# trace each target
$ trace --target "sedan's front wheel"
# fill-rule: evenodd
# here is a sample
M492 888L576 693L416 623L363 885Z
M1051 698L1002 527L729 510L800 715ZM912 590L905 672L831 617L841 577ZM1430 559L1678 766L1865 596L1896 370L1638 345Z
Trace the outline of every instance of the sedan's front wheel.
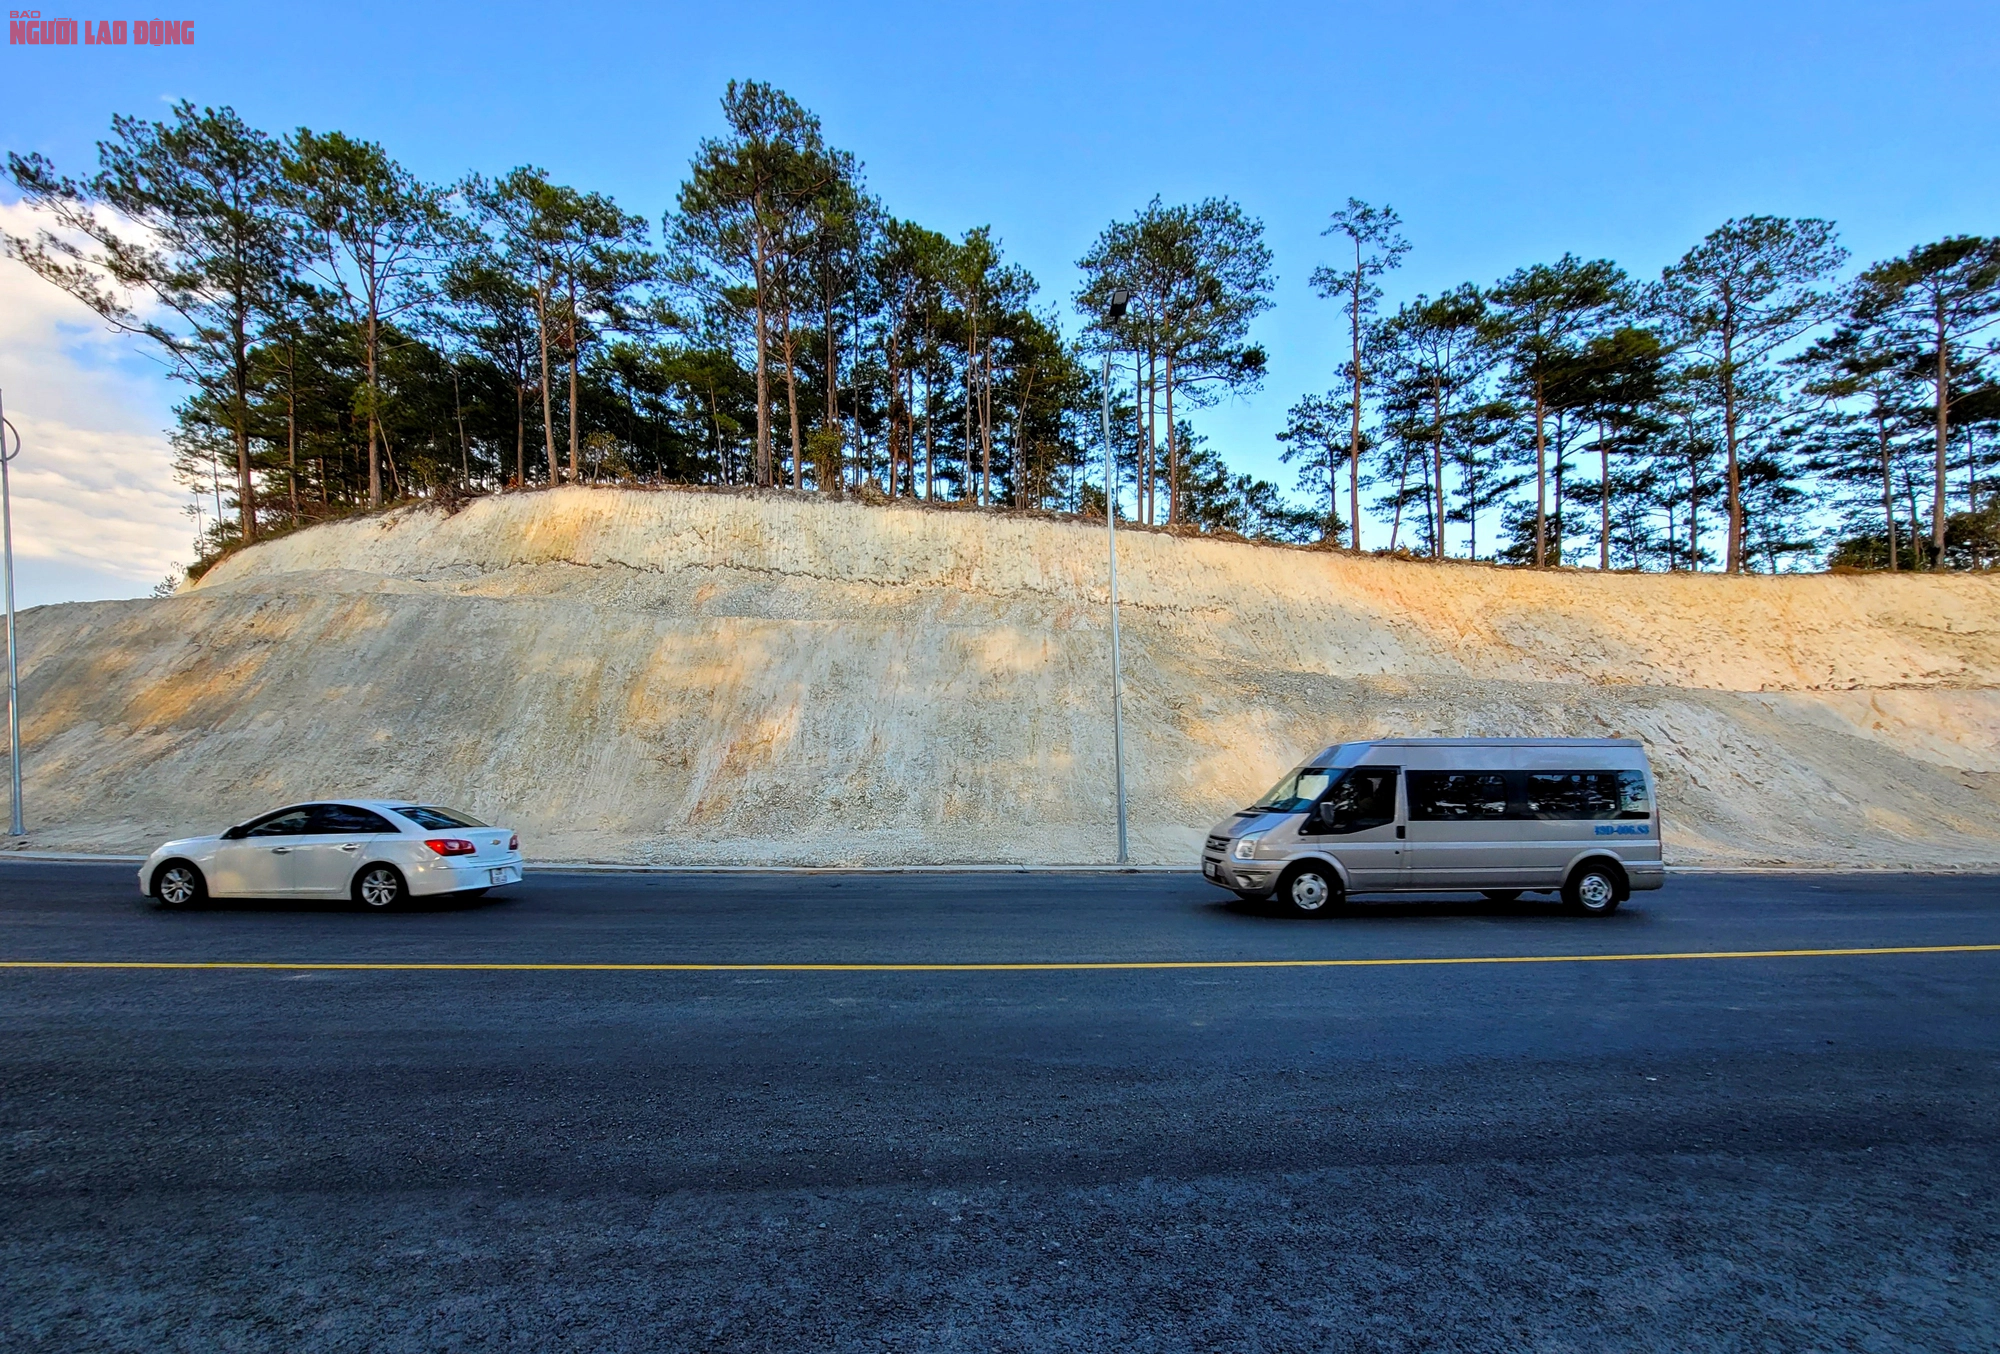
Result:
M357 875L353 887L353 896L357 902L373 910L386 910L404 900L407 891L403 878L394 868L386 865L371 865Z
M154 893L162 905L171 908L183 908L198 905L207 898L207 890L203 876L195 866L185 861L170 861L155 874Z

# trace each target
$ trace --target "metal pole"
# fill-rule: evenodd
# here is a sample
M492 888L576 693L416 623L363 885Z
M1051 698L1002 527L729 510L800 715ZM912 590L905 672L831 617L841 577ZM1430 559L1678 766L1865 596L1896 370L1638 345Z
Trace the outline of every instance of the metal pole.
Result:
M1111 360L1108 351L1103 362L1102 420L1106 461L1106 512L1109 549L1110 623L1112 661L1112 699L1114 719L1114 758L1117 811L1117 864L1128 864L1128 841L1122 717L1122 679L1118 617L1118 591L1116 565L1115 509L1117 493L1116 460L1111 434L1110 401Z
M11 542L11 504L9 465L20 450L20 435L4 417L4 402L0 400L0 538L0 557L4 557L4 583L6 624L8 716L11 758L11 836L25 836L22 803L21 747L19 713L16 624ZM6 443L10 433L13 444L10 450Z

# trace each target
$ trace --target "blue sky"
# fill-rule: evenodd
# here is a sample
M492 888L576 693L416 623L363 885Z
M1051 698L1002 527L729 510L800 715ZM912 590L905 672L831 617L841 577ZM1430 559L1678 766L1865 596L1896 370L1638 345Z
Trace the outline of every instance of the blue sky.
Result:
M1575 250L1651 275L1726 217L1753 212L1832 217L1861 262L1946 234L2000 232L2000 141L1993 88L2000 62L2000 9L1978 4L1241 4L738 5L167 5L162 12L196 21L192 48L5 49L3 145L83 171L114 112L157 113L174 97L232 106L266 129L337 128L381 141L416 171L440 180L532 162L656 219L671 200L697 138L716 130L718 93L732 75L773 80L821 114L830 140L856 153L890 209L952 233L986 223L1066 310L1076 259L1103 224L1159 194L1170 201L1229 195L1266 222L1280 277L1276 308L1259 323L1273 362L1263 393L1197 417L1232 461L1276 476L1274 433L1295 397L1327 385L1336 356L1335 311L1305 284L1329 248L1317 232L1349 194L1397 207L1414 247L1389 297L1495 278L1515 266ZM160 427L172 393L139 361L100 378L118 425ZM67 361L102 369L110 350L68 328ZM8 373L20 355L0 346L0 380L13 411L29 397Z

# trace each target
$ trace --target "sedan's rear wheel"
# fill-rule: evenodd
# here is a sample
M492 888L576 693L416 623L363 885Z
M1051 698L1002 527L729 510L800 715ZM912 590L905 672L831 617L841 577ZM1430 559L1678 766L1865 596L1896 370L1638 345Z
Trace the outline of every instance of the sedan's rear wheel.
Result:
M1322 916L1337 907L1345 895L1339 879L1329 867L1317 864L1306 864L1288 874L1276 891L1276 900L1285 911L1298 916Z
M198 868L189 862L174 860L166 863L157 871L154 880L154 894L162 905L171 908L183 908L197 905L206 900L207 892L205 881Z
M400 873L388 865L373 865L362 870L355 880L353 890L355 900L373 910L387 910L402 901L406 894L406 886Z

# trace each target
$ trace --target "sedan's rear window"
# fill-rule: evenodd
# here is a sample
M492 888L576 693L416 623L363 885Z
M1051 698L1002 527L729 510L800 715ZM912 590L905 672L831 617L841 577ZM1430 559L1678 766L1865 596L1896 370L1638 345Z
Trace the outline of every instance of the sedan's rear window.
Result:
M395 809L396 813L427 830L467 829L484 828L490 825L462 813L436 806L408 806Z

